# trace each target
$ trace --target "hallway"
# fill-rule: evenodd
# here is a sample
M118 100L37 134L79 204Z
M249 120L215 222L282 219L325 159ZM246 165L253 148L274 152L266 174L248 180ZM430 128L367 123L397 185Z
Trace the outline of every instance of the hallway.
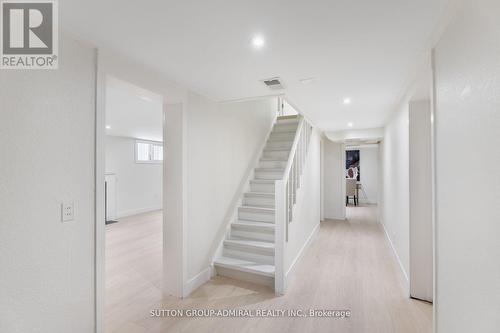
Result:
M161 232L161 214L155 214L135 217L138 221L130 220L108 227L107 261L111 260L107 269L108 293L107 332L228 332L333 332L388 332L423 333L432 331L432 306L406 297L404 278L380 224L376 223L376 206L348 207L348 221L329 220L322 222L318 236L299 262L285 296L276 298L272 291L266 288L217 276L183 301L172 297L162 297L159 281L161 270L150 266L158 261L161 252L161 242L151 232ZM151 318L149 314L152 309L227 309L231 308L254 309L324 309L351 310L351 317L342 319L276 318L183 318L175 317ZM124 248L131 245L139 250L141 240L148 249L141 257L133 256ZM149 236L139 240L136 228L141 220L140 233ZM133 235L135 240L131 243L123 241ZM146 258L154 259L147 262Z

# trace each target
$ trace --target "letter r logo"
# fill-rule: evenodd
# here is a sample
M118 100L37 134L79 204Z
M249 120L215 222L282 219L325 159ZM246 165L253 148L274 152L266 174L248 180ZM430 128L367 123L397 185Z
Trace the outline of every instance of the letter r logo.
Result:
M52 54L53 50L53 35L54 31L53 22L53 3L49 2L23 2L6 0L2 2L2 26L3 54Z

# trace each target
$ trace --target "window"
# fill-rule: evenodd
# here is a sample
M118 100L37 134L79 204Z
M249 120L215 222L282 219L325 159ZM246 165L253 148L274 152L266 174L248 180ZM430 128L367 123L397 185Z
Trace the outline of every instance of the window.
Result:
M135 157L136 163L162 163L163 159L163 146L161 142L147 141L137 140L135 147Z

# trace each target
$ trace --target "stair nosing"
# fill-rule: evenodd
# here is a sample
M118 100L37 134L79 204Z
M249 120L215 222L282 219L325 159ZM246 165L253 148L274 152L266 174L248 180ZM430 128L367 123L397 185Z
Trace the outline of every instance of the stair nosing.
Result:
M294 139L294 136L290 136L290 138L283 138L277 137L279 138L274 138L271 136L270 136L267 142L288 142L293 143Z
M264 250L268 252L274 252L275 247L275 243L273 242L268 242L260 240L245 238L238 239L230 238L224 240L224 243L228 242L231 244L244 247L250 247ZM249 244L242 243L240 242L250 241L260 243L266 243L271 245L273 246L262 246L255 244Z
M243 205L242 205L238 207L240 208L247 209L251 209L264 210L270 212L271 210L273 214L275 212L275 208L268 208L255 206Z
M272 192L260 192L248 191L250 192L246 192L245 191L244 196L250 195L257 196L261 195L266 196L270 196L274 197L276 195Z
M278 159L275 157L263 157L258 161L261 162L288 162L288 158Z
M298 122L275 122L274 126L282 126L289 125L291 127L290 125L298 125Z
M237 220L236 221L251 222L263 223L275 225L275 222L271 222L259 221L250 220L243 218L237 218Z
M278 133L282 134L283 133L291 133L295 134L296 132L296 128L295 130L281 131L272 131L270 135L271 137L274 134Z
M255 168L255 171L258 172L284 172L285 170L285 168Z
M273 222L261 222L249 220L241 219L239 219L231 223L231 225L246 225L250 226L251 225L254 227L260 227L252 224L257 223L261 224L260 228L261 227L268 226L272 226L272 228L275 228L275 223Z

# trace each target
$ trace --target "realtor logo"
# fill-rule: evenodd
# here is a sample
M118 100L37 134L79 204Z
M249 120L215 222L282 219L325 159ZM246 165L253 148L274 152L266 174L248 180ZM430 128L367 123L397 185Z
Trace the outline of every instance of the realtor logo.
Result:
M29 1L13 0L0 0L1 33L0 54L1 57L0 68L5 69L57 69L58 65L58 42L57 25L58 21L57 10L57 0L33 0Z

